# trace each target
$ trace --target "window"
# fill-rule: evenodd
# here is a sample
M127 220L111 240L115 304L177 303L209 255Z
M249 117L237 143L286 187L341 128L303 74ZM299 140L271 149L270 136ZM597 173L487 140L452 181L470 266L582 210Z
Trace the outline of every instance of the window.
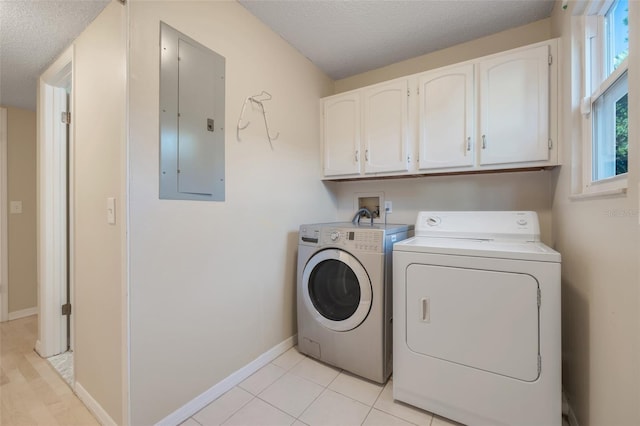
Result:
M585 159L583 192L590 193L627 188L626 176L628 169L628 90L627 75L629 47L628 32L628 0L604 1L604 6L599 10L588 12L584 19L584 68L585 73L582 111L584 115L584 147Z

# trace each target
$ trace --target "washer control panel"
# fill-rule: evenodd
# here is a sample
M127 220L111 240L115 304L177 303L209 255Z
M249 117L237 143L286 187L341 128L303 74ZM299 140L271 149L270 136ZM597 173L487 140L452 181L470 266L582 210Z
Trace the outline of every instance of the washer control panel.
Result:
M353 250L375 252L382 252L383 244L383 232L376 230L348 229L333 228L326 228L321 231L321 243L324 245L334 245Z

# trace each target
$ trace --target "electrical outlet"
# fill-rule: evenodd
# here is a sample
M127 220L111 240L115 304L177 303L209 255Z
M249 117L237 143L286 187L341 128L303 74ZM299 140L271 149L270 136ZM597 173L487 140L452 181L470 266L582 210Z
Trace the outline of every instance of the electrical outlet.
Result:
M386 201L384 202L385 212L387 214L392 213L392 201Z

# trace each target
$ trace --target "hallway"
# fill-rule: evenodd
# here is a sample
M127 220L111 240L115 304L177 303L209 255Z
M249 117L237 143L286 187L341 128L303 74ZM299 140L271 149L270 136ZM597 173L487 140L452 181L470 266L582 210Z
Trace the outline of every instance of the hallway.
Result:
M0 416L0 424L4 426L35 425L72 425L85 426L100 425L97 421L48 362L37 355L33 348L37 337L37 315L21 319L0 323L0 399L1 403Z

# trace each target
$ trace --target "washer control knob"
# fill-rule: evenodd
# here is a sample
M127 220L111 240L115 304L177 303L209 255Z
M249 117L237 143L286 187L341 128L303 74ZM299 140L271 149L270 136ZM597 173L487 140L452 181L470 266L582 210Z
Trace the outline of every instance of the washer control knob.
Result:
M527 220L523 218L517 220L517 224L523 226L527 225Z
M336 241L338 240L340 235L338 231L332 231L330 235L330 239L335 242Z

